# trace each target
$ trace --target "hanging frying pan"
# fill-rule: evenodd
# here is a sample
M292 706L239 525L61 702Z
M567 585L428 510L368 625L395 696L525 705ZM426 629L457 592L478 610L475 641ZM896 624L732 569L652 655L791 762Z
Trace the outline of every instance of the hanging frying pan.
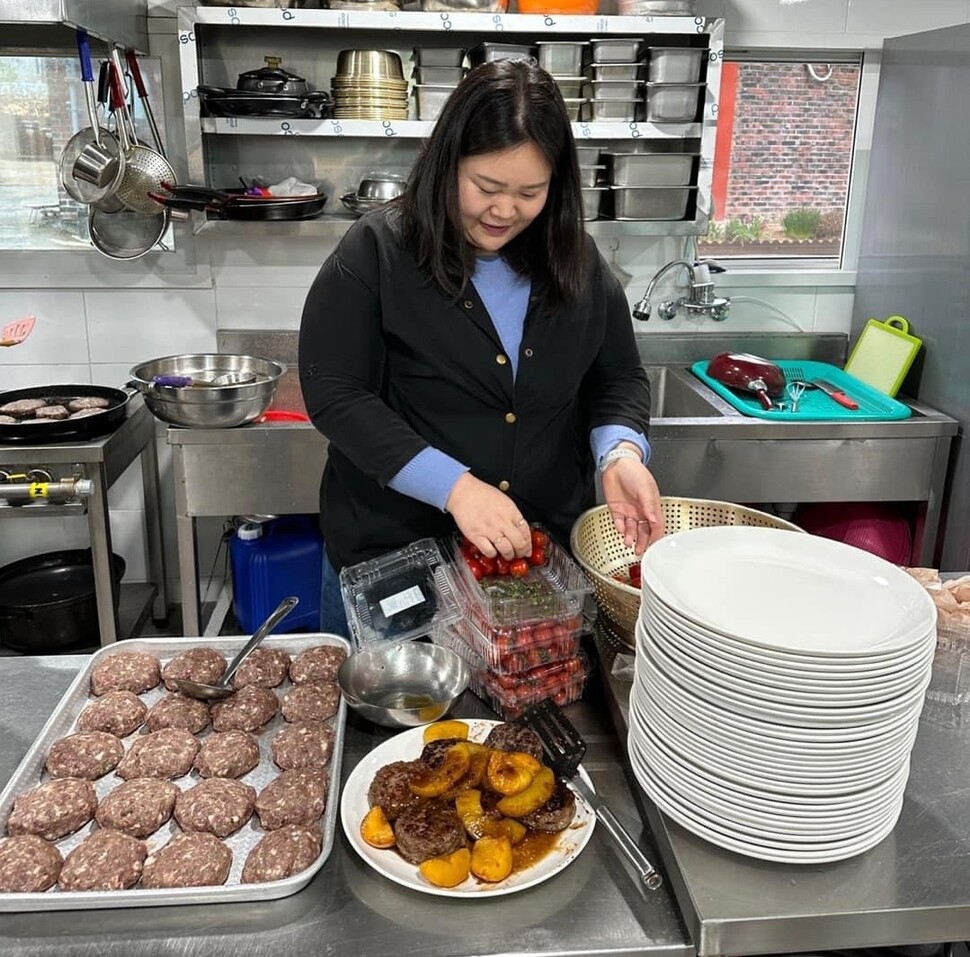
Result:
M316 218L322 214L328 198L327 194L322 192L306 196L282 197L262 197L250 195L241 190L219 190L197 186L176 186L169 190L170 195L152 194L153 198L171 209L194 210L206 211L212 218L254 221L296 221Z
M0 443L27 444L45 444L74 440L84 441L111 433L124 421L128 413L128 404L132 393L116 388L77 384L60 384L0 392L0 407L24 400L43 400L47 406L60 405L67 407L70 401L87 398L97 398L107 401L108 405L98 412L81 417L48 420L19 414L15 422L0 420Z

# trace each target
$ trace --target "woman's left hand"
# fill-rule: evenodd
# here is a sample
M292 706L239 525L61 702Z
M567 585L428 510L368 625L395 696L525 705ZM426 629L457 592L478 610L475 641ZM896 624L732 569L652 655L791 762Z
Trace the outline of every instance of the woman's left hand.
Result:
M642 555L646 548L664 535L664 520L657 483L648 469L634 458L620 458L611 464L602 475L602 484L605 502L611 510L616 528L627 546L632 546L638 556Z

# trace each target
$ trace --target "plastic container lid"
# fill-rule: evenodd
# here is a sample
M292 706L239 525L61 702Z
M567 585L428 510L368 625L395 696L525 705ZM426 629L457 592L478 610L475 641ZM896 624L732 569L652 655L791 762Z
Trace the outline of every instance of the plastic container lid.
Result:
M394 552L342 569L339 576L343 600L351 632L358 648L409 640L430 633L433 627L455 621L461 614L452 571L435 539L426 537Z
M262 537L263 533L261 525L255 524L244 524L237 529L236 534L240 540L247 541L258 539Z

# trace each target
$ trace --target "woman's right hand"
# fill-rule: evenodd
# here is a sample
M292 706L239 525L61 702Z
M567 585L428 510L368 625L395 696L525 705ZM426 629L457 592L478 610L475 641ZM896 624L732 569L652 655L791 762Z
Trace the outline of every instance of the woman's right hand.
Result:
M464 472L453 486L445 505L446 511L450 513L464 537L484 555L491 558L499 555L508 560L518 557L528 557L532 549L530 526L512 499L499 489L474 477L470 472Z

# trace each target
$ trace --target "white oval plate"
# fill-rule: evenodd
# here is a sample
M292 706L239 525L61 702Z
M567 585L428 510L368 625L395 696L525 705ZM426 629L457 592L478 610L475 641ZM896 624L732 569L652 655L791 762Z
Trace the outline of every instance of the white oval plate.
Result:
M400 733L377 747L361 760L351 773L342 792L340 812L343 829L352 847L369 866L393 882L420 892L442 897L481 898L511 894L544 882L568 866L580 853L591 838L595 824L595 815L580 795L576 793L576 813L572 825L560 834L558 842L547 855L535 864L494 884L480 882L473 876L454 888L442 888L431 885L421 876L418 867L407 862L393 849L381 850L368 845L360 836L360 824L369 809L367 793L377 769L395 761L417 759L422 752L424 727L417 727ZM471 719L466 721L470 728L469 740L483 742L491 729L502 722L482 719ZM578 772L587 785L593 785L581 765Z

